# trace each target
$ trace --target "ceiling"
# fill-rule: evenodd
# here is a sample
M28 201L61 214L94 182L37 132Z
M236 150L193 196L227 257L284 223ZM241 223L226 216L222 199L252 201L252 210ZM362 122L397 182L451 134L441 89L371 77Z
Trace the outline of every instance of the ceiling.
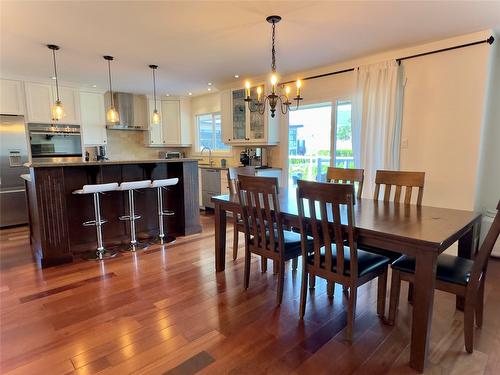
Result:
M74 1L58 2L0 1L0 67L2 76L17 76L46 79L52 76L51 54L44 44L53 43L61 46L58 56L59 80L107 88L106 63L101 57L107 53L116 57L113 66L113 85L116 90L138 93L151 92L151 74L147 64L158 64L158 91L163 94L185 95L189 92L196 94L206 93L210 81L216 86L235 82L234 73L244 77L259 76L270 71L270 25L264 20L267 15L278 14L284 18L277 26L277 65L279 73L286 74L331 64L385 50L403 47L500 26L500 1L486 2L408 1L404 2L252 1L199 1L151 2L147 1Z

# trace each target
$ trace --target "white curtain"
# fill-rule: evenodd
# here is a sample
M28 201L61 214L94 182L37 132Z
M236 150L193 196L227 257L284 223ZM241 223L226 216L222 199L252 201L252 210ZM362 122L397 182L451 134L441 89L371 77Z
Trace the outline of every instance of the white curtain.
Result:
M363 196L369 198L373 197L375 175L377 169L399 170L402 107L403 103L403 83L402 70L396 61L392 60L366 66L360 66L356 71L356 90L353 105L353 149L356 167L365 169Z

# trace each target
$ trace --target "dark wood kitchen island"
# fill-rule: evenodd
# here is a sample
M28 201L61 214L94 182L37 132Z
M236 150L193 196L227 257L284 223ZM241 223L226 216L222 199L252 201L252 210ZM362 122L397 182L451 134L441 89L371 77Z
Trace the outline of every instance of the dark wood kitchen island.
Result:
M94 212L92 195L76 195L71 193L86 184L94 184L154 179L179 178L179 183L163 193L164 208L175 212L174 216L165 216L165 225L168 233L177 236L183 236L201 232L199 209L198 161L194 159L161 159L157 160L86 162L34 163L30 165L30 181L27 182L30 219L30 238L34 256L39 266L44 267L70 262L79 258L81 253L96 249L96 235L94 226L83 226L82 222L94 219ZM118 217L127 214L127 194L120 191L113 191L101 196L101 214L108 222L103 225L103 239L106 246L110 247L129 242L129 229L128 222L119 221ZM155 189L141 189L135 196L136 213L143 217L136 222L138 239L151 238L158 234L157 197Z

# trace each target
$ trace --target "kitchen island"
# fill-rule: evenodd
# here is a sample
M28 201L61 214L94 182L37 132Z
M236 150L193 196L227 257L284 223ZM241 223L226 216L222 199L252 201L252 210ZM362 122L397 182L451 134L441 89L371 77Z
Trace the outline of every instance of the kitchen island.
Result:
M27 181L30 219L30 238L34 256L39 266L44 267L70 262L79 258L81 253L96 249L96 240L95 227L81 224L94 218L93 200L91 195L72 195L73 190L81 189L83 185L152 179L179 178L179 183L163 193L164 208L175 212L175 216L165 217L165 224L168 235L183 236L201 232L199 213L198 180L198 159L158 159L156 160L112 161L86 162L82 161L54 163L30 163L30 181ZM105 193L101 200L101 216L108 221L103 227L103 241L108 248L128 242L130 238L128 222L119 221L118 217L127 214L127 194L120 191ZM147 239L158 235L157 197L155 189L142 189L136 196L135 201L136 213L143 217L136 222L138 239Z

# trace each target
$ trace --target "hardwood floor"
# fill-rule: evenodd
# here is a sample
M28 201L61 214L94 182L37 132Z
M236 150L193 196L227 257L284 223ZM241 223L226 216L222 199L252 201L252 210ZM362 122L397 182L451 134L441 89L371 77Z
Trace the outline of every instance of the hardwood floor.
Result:
M137 254L125 254L104 263L82 262L40 270L32 263L26 227L0 230L0 325L1 352L0 373L7 374L229 374L411 374L415 372L408 367L411 308L402 296L396 325L391 327L381 322L376 313L377 283L372 281L359 289L353 344L346 342L346 301L338 284L333 301L327 297L326 283L318 279L308 299L305 321L299 321L300 270L293 272L289 263L286 273L283 303L279 309L275 304L277 277L270 266L267 273L260 273L260 259L253 257L250 287L246 293L243 288L243 246L237 260L232 262L232 251L227 251L225 272L215 273L213 216L202 216L203 233L179 239L165 249L156 246ZM484 326L476 331L475 352L470 355L465 352L463 337L463 313L455 310L455 296L436 291L432 329L429 374L500 374L500 261L490 261L485 296ZM229 225L227 239L230 250L233 230ZM401 294L405 297L407 286L404 282Z

